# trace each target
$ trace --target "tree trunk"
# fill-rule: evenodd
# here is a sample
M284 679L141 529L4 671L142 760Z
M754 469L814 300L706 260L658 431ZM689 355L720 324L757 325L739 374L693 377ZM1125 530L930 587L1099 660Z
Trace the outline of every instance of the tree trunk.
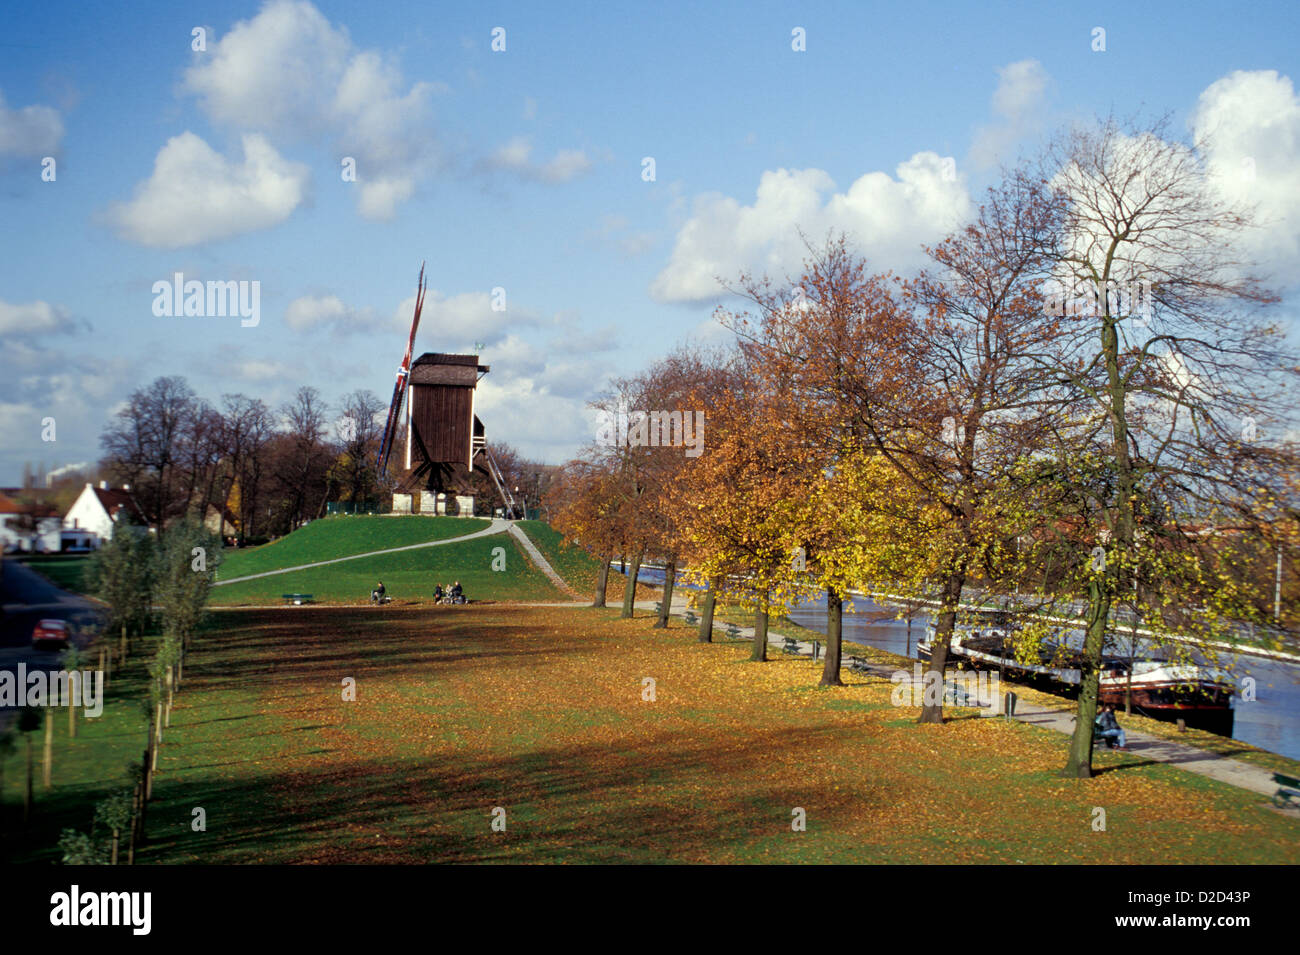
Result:
M625 587L625 591L621 616L623 618L632 618L634 614L634 606L637 580L644 552L640 550L634 557Z
M1092 660L1099 661L1103 648L1110 603L1103 577L1090 582L1085 642L1075 730L1071 739L1067 763L1060 773L1062 777L1087 779L1093 776L1091 765L1094 727L1097 709L1100 669Z
M712 637L717 588L717 580L711 580L705 594L703 610L699 626L699 642L712 643Z
M754 640L750 660L754 662L765 662L768 638L768 629L769 615L765 607L755 611L755 629Z
M115 827L112 831L112 839L110 865L118 865L120 831Z
M937 622L935 638L932 642L931 658L929 667L923 676L921 691L923 695L921 712L917 723L943 723L942 689L948 654L955 625L956 615L964 582L964 574L952 573L945 580L940 611ZM930 681L937 681L939 699L929 704L924 695L925 688Z
M601 570L599 576L592 606L596 608L602 608L606 607L606 594L609 574L612 562L612 555L608 555L603 559Z
M68 707L69 721L69 739L75 739L77 731L77 706L73 703ZM80 681L80 676L77 680Z
M840 676L842 649L842 631L843 601L835 588L827 587L827 640L824 667L819 686L843 686Z
M663 594L659 618L652 628L668 628L676 571L676 557L667 560L665 567L665 579L663 589Z
M127 658L128 648L127 625L125 621L121 625L120 657L123 661Z
M51 787L54 725L52 710L47 706L45 710L45 725L43 755L43 788L47 790Z

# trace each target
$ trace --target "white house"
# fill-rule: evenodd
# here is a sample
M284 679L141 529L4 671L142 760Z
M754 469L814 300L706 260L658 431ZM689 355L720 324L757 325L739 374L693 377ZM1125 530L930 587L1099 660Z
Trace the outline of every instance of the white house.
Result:
M90 532L99 543L111 539L115 520L123 513L133 525L145 527L145 522L129 491L129 486L112 490L104 480L97 488L88 482L63 519L63 526L65 530Z

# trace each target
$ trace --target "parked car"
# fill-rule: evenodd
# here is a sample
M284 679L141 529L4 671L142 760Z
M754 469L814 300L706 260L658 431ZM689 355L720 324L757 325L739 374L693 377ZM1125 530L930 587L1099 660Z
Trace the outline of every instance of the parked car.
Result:
M71 643L71 631L66 621L58 619L40 619L32 632L32 646L36 649L67 649Z

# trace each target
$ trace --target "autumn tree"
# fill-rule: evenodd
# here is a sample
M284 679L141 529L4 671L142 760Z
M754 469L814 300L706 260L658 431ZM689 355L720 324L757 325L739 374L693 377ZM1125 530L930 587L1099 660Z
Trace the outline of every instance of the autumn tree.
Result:
M757 307L759 316L724 315L756 357L756 371L775 389L786 388L796 395L794 426L815 446L818 465L832 470L839 461L869 452L881 457L910 496L946 520L915 545L933 561L924 581L912 581L940 603L930 668L942 674L963 591L972 575L990 575L1018 529L989 520L991 514L1007 515L1008 471L1036 440L1046 412L1040 392L1049 376L1023 353L1057 333L1051 322L1043 322L1036 286L1050 260L1050 242L1060 210L1029 177L1015 175L990 192L976 219L928 251L934 265L902 286L886 276L873 274L843 236L813 250L802 277L784 287L746 277L740 289ZM880 566L858 547L855 555L828 555L828 610L837 619L844 588L855 583L841 574L856 561ZM851 528L840 527L819 545L825 551L855 539ZM942 703L927 702L919 716L922 722L942 722Z

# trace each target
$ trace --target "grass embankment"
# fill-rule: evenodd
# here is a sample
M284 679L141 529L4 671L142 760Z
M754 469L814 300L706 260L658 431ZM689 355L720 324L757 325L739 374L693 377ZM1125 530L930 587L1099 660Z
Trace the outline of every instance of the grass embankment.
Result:
M54 732L51 789L45 790L42 781L44 725L26 736L14 730L11 739L15 747L8 755L0 754L4 780L0 788L0 859L59 862L57 842L64 827L90 833L96 803L112 794L135 785L129 766L140 761L147 744L148 718L140 702L147 689L146 664L153 654L156 638L137 638L128 664L106 681L103 715L93 720L78 714L76 738L70 737L68 711L63 706L51 709ZM33 752L35 775L33 811L28 826L22 826L22 806L26 775L26 747L29 735ZM95 666L96 654L92 650L88 666Z
M1275 772L1300 777L1300 761L1255 747L1248 743L1192 727L1180 732L1175 724L1134 713L1126 715L1122 711L1119 715L1126 729L1141 732L1154 737L1191 746ZM1074 711L1078 700L1047 692L1038 687L1007 680L1022 702L1053 709ZM893 666L910 672L916 660L845 639L843 655L846 661L849 656L858 656L874 663ZM817 640L825 644L826 634L795 623L782 616L773 618L769 627L769 635L790 636L802 641ZM729 623L745 627L753 627L753 612L735 604L720 604L715 611L715 627ZM715 629L715 640L719 638L719 631Z
M443 861L615 862L831 862L1296 863L1298 822L1267 807L1267 799L1119 752L1099 754L1100 777L1086 781L1060 779L1065 739L1049 730L956 710L947 726L917 725L915 708L893 708L889 681L846 674L846 688L816 688L820 663L792 658L747 664L748 646L698 643L688 627L651 630L648 614L621 621L614 610L482 606L416 609L338 608L228 611L196 647L161 756L143 862L416 862ZM207 810L207 832L189 828L195 806ZM807 813L807 832L791 831L794 809ZM505 809L506 832L490 828L495 807ZM343 700L342 680L356 679L356 702ZM1093 831L1094 806L1106 810L1106 831ZM643 701L644 677L655 678L655 701Z
M516 522L560 576L571 586L584 595L593 594L602 563L584 549L566 542L563 535L544 521L536 520L522 520Z
M46 577L56 586L72 592L85 593L87 587L85 577L91 558L84 555L13 555L5 559L13 559Z
M407 516L337 516L315 521L269 544L250 549L227 549L223 551L223 564L218 573L218 579L223 580L335 558L459 537L486 529L491 522L485 519Z
M287 593L309 593L318 602L355 604L368 602L370 593L378 580L383 580L387 593L396 604L431 603L434 586L459 580L467 596L474 601L560 601L568 599L534 566L517 542L509 534L495 534L467 541L350 560L339 563L218 586L212 592L212 604L224 606L278 604ZM326 555L313 558L322 561L344 554L318 551ZM499 571L501 552L498 547L504 551L505 569ZM434 519L414 518L432 523Z

